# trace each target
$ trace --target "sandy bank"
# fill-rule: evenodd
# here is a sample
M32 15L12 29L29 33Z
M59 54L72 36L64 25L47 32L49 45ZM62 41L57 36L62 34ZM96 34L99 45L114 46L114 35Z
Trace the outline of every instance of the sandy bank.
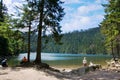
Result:
M57 78L42 71L37 71L36 69L32 68L13 68L15 69L11 68L7 68L5 69L0 69L0 80L51 80L49 79L54 80L59 80Z
M25 68L18 67L14 68L9 68L3 69L5 68L0 68L0 80L120 80L120 72L113 71L99 70L86 73L88 74L82 75L74 75L72 72L72 74L68 71L71 69L66 69L66 71L54 72L55 71L45 70L38 70L34 68ZM60 70L62 70L61 68Z

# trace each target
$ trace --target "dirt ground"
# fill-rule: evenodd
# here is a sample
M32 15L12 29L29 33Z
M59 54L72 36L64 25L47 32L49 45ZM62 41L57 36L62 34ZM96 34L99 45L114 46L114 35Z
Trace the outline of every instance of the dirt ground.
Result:
M38 70L34 68L26 68L17 67L13 68L0 68L0 80L120 80L120 72L118 69L117 71L111 70L101 70L91 71L83 75L74 75L69 72L71 70L64 69L66 70L61 70L60 68L60 72L58 72L47 70ZM65 73L69 73L70 74L65 74Z

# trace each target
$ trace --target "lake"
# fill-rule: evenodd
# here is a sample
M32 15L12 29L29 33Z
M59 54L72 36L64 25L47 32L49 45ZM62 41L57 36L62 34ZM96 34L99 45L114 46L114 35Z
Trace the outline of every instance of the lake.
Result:
M105 62L106 60L110 60L111 58L111 56L107 55L92 55L78 54L69 54L55 53L43 53L41 54L42 62L49 64L50 66L57 67L67 67L65 68L69 67L67 68L72 67L78 67L82 66L82 63L83 57L86 57L88 62L88 65L90 61L91 61L96 64L98 64L105 65L106 63ZM27 58L27 53L23 53L18 56L18 60L21 60L25 55ZM30 58L31 60L35 60L36 53L32 52Z

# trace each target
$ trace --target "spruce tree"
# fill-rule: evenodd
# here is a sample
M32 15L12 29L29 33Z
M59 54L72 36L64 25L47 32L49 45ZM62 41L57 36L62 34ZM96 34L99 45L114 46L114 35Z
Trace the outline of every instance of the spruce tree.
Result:
M50 31L53 35L54 40L58 42L60 42L61 34L60 36L61 31L60 29L61 27L59 22L61 21L65 13L64 14L64 9L63 9L61 4L62 4L64 3L59 0L39 0L35 2L38 4L36 5L38 6L36 6L38 10L37 9L39 19L38 24L38 32L37 47L37 52L35 62L37 63L41 63L41 56L42 40L42 36L45 36L45 33L48 31Z
M115 57L120 57L120 50L119 52L120 48L119 45L120 47L120 27L119 29L120 23L120 7L119 9L120 5L120 0L111 0L107 3L109 4L105 4L103 5L105 8L105 14L106 12L105 18L102 22L100 26L101 26L101 32L105 35L106 39L106 44L105 44L108 50L110 51L111 49L111 52L115 60Z

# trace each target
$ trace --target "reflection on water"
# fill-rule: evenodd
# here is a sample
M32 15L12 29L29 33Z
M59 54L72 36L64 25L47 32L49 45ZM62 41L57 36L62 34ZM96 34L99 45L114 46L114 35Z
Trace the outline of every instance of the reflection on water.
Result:
M81 55L71 54L62 54L58 53L60 54L56 53L58 54L48 53L43 53L41 54L41 58L43 61L47 61L50 60L48 61L53 60L65 60L72 59L79 56ZM18 57L19 61L20 60L25 56L27 57L27 53L22 53L24 54L20 54ZM30 55L30 59L33 60L35 60L36 54L37 53L31 53Z
M56 54L54 53L43 53L41 54L42 62L48 63L50 66L60 66L58 67L62 66L60 67L69 66L81 66L82 64L83 57L87 57L88 63L88 65L91 60L94 64L95 63L104 65L106 60L110 60L111 58L111 56L105 55L91 55L77 54L64 54L60 53L62 54L58 53ZM27 57L27 53L22 53L24 54L20 54L18 57L19 61L20 60L25 56ZM31 60L35 60L36 54L37 53L31 53L30 58Z

